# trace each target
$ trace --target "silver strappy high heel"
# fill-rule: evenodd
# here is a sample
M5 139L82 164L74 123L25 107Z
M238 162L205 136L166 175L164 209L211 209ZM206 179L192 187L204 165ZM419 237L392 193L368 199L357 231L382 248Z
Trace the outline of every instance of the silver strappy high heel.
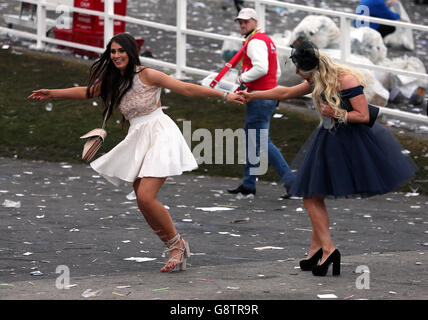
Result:
M182 238L180 234L177 234L176 236L166 242L167 248L163 253L168 253L174 250L179 250L181 253L176 254L169 258L167 264L159 271L164 272L171 272L178 268L183 271L186 270L187 259L190 257L190 253L189 244ZM167 267L167 265L172 262L178 263L172 267ZM182 248L180 245L181 241L184 245Z

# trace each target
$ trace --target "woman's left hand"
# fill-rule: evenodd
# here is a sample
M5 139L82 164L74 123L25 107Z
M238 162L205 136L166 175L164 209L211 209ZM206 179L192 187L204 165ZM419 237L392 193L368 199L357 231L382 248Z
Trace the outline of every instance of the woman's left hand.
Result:
M334 110L329 105L325 104L321 104L320 109L321 115L325 117L327 117L334 118L335 116Z

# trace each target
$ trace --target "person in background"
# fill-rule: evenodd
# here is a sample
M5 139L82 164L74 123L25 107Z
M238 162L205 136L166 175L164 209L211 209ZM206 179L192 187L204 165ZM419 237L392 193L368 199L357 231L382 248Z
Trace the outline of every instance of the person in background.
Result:
M90 163L91 167L107 180L115 185L126 184L133 184L139 209L153 231L166 245L169 259L160 272L169 272L178 268L186 270L186 261L190 254L189 245L176 230L169 212L162 203L157 200L157 194L168 176L180 175L185 171L190 171L197 168L196 161L177 125L162 111L160 97L162 88L167 88L182 95L192 97L216 97L242 104L243 98L233 93L226 93L198 85L177 80L164 73L141 65L135 39L126 32L114 36L109 42L102 56L91 66L88 85L84 87L77 87L62 89L44 89L34 90L28 98L42 101L55 98L87 99L100 96L104 105L104 117L109 118L114 110L118 108L126 120L130 121L130 127L125 138L110 151Z
M408 21L403 20L399 14L392 11L389 7L396 3L398 0L361 0L356 10L356 14L364 15L368 15L374 17L385 19L394 20L401 20L406 22ZM386 25L370 22L369 26L379 32L383 38L389 34L393 33L396 29L395 26ZM361 21L355 19L354 26L358 28L361 24ZM368 10L368 12L362 7L360 6L365 6Z
M242 9L244 2L244 0L233 0L234 5L237 11L238 14L241 9ZM230 4L230 0L222 0L221 5L223 10L227 10Z
M243 8L235 19L239 23L241 34L245 36L245 41L246 49L244 53L242 65L242 72L238 78L239 84L244 85L248 90L248 92L268 90L278 86L277 82L281 73L276 48L271 38L264 33L258 27L258 23L256 11L251 8ZM254 151L259 156L266 156L261 154L260 147L260 137L262 130L267 130L267 157L268 164L272 165L280 177L281 183L285 186L286 191L282 198L289 199L288 191L292 184L295 177L281 153L271 140L269 135L270 121L273 113L278 104L278 100L264 99L257 99L246 104L246 120L244 129L246 136L246 162L243 181L241 185L234 189L228 189L228 193L248 195L256 193L256 180L257 176L254 172L257 165L254 161L250 161L249 156L250 151ZM257 132L255 140L249 137L249 130Z
M242 10L244 3L244 1L242 0L234 0L234 4L238 14L240 14L238 13Z

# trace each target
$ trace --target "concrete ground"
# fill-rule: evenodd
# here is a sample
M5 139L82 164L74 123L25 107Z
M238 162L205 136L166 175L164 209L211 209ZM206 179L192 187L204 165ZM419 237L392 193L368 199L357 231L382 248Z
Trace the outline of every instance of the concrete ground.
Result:
M54 163L0 158L0 300L79 300L132 300L136 299L153 300L318 300L323 299L346 300L366 299L373 300L424 300L428 298L428 242L427 211L428 197L412 193L392 193L367 199L327 200L333 239L342 256L340 276L315 277L310 273L299 270L298 261L306 256L311 237L311 225L301 200L280 200L283 191L281 186L263 181L258 182L256 198L242 199L226 192L227 188L235 187L241 182L237 179L202 176L188 174L168 179L160 192L159 200L168 207L178 230L190 244L191 255L187 271L164 274L159 272L167 258L162 257L163 245L149 228L130 195L130 187L116 187L108 183L85 164Z

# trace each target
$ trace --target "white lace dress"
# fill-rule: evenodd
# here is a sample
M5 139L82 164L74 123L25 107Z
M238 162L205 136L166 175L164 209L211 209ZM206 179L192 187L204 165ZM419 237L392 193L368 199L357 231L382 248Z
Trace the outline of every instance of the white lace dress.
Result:
M126 183L132 183L139 178L148 177L166 177L181 174L185 171L191 171L198 167L195 159L180 130L170 117L165 114L159 106L161 88L149 86L141 82L138 72L134 78L132 87L123 97L119 108L125 118L130 121L130 127L126 137L108 153L91 162L91 167L107 180L115 185Z

